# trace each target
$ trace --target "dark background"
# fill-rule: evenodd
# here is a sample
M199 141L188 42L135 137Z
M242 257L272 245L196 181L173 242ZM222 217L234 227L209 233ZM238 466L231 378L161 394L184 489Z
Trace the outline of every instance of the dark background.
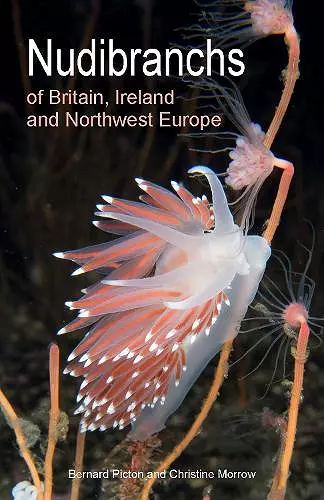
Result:
M114 38L115 45L122 48L149 47L163 48L181 42L181 33L174 29L191 25L199 8L188 0L92 1L88 0L26 1L4 0L2 12L2 43L0 92L0 201L1 205L0 298L1 324L0 353L0 383L19 413L39 427L41 434L33 449L38 460L42 461L45 441L48 395L48 346L56 337L56 330L71 318L62 305L67 298L76 297L88 278L69 279L71 267L50 257L53 251L83 246L103 241L105 236L91 226L93 210L102 193L134 198L136 193L133 177L139 175L165 185L173 178L187 181L186 170L203 158L198 153L188 152L189 141L177 138L177 130L157 131L84 129L70 132L52 129L26 129L25 124L26 108L23 89L57 88L68 84L39 74L29 81L22 75L17 46L31 37L41 44L52 36L57 47L80 47L88 28L93 37ZM300 77L286 117L273 146L274 154L294 162L296 173L281 224L273 245L288 255L297 271L303 271L306 257L297 240L310 248L312 238L304 218L311 220L315 230L316 243L309 274L317 283L312 309L314 316L323 316L324 181L323 170L323 104L324 73L321 61L323 46L318 14L310 2L299 0L294 3L295 26L301 38ZM258 347L233 368L222 390L222 395L199 436L179 460L174 468L214 470L220 468L257 470L257 480L253 482L216 482L210 498L265 498L279 446L279 436L271 426L264 424L264 407L281 415L288 404L282 378L291 380L291 357L289 353L279 364L280 368L266 396L260 399L272 377L277 353L276 348L257 371L242 382L239 378L253 369L263 357L266 347ZM312 350L307 365L304 397L288 495L290 499L322 499L323 480L322 465L324 456L320 444L324 437L323 406L323 347ZM282 37L276 36L259 41L245 50L246 73L239 83L251 118L267 129L282 89L280 74L287 64L287 51ZM67 490L66 470L72 463L77 418L72 416L77 382L62 376L61 406L71 418L67 441L60 443L57 452L55 491L58 498L64 498ZM213 361L193 389L182 407L161 437L161 449L152 460L151 468L189 426L208 389L213 369ZM96 470L113 465L127 469L130 460L127 447L111 459L111 451L125 434L109 432L89 435L86 456L86 468ZM129 90L147 85L153 90L177 89L178 95L187 95L188 90L181 80L152 78L149 83L138 78L95 79L80 77L74 81L77 90L90 88L110 92L117 86ZM8 492L15 483L27 477L10 431L1 418L1 447L6 450L0 470L0 498L8 498ZM156 488L156 498L202 498L205 481L174 481ZM269 213L279 178L275 171L263 188L257 204L256 230L260 230ZM81 498L116 498L118 485L104 485L85 482ZM63 366L67 354L79 339L80 333L59 339ZM203 162L220 172L224 169L224 158L205 154ZM254 341L239 337L232 361L239 358ZM183 109L184 101L178 101L175 108L179 112ZM276 277L284 291L285 284L281 274ZM276 272L274 264L270 262L268 273ZM283 364L288 372L282 376Z

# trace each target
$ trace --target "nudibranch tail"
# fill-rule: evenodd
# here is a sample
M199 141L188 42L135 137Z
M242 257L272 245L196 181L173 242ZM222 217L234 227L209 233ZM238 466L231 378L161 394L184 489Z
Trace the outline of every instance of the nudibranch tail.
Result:
M206 363L216 352L224 340L222 331L215 330L216 320L231 307L229 296L234 293L229 287L241 276L252 276L255 263L249 254L251 245L260 252L262 238L257 238L257 243L244 236L239 227L234 224L221 183L215 174L208 168L199 166L191 169L190 173L207 176L211 189L213 201L211 208L206 197L196 198L184 187L173 182L174 193L142 179L137 179L138 186L145 192L137 203L105 196L106 205L99 205L97 215L113 220L94 223L97 227L121 236L114 241L81 249L57 254L58 257L72 260L81 266L73 275L95 270L104 271L105 275L99 282L85 289L80 299L65 303L70 309L79 311L77 318L60 330L60 334L88 326L88 333L70 355L65 372L83 379L77 399L80 404L75 413L82 413L82 430L106 429L112 426L122 428L138 419L140 424L140 434L146 437L163 426L166 418L175 410ZM149 424L145 413L141 416L145 407L151 410ZM264 268L266 258L261 257L260 270ZM185 373L190 382L181 383ZM193 350L196 343L199 347L199 355ZM165 404L167 412L159 412Z

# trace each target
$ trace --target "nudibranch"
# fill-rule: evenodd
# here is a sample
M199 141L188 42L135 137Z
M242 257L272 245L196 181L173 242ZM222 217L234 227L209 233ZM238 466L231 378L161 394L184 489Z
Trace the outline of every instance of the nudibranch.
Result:
M216 174L207 167L199 166L190 169L188 174L205 176L210 184L212 202L210 206L206 196L197 199L183 186L172 181L173 192L142 179L136 179L143 194L137 203L107 196L103 197L107 204L99 205L97 215L111 220L93 222L97 228L120 236L115 240L73 251L55 253L56 257L72 260L80 266L73 275L99 269L105 273L101 280L83 291L83 296L78 300L66 303L69 308L79 310L77 318L60 330L60 334L87 327L89 331L68 358L69 363L64 372L76 377L83 377L77 400L80 404L75 413L82 414L82 431L117 427L121 429L131 423L133 428L130 437L142 440L163 428L166 420L178 407L207 363L220 349L224 341L237 335L240 323L256 292L270 254L270 249L265 239L259 236L244 234L243 229L234 223L223 188Z

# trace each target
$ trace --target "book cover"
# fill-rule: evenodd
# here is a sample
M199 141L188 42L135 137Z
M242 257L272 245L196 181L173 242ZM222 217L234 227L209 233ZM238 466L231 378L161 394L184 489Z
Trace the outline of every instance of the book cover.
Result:
M74 0L40 1L6 0L2 12L3 27L0 120L1 267L0 414L1 437L0 496L4 499L171 499L322 498L321 446L323 413L321 407L323 304L323 253L322 92L321 44L316 11L300 0L216 0L212 2L144 0Z

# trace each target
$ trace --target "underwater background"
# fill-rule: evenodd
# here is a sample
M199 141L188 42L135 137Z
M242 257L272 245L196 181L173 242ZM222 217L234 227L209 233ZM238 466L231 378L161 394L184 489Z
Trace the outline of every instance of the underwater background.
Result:
M20 416L24 419L33 454L41 465L46 444L49 397L48 374L48 349L51 341L59 341L62 369L67 355L81 338L79 331L56 339L56 331L73 318L63 305L66 298L77 297L81 288L92 282L90 277L69 278L72 267L53 258L52 252L103 242L108 237L92 226L93 211L102 193L135 200L137 193L134 177L139 176L165 186L172 180L181 180L196 192L203 188L189 182L186 172L191 166L202 163L221 173L226 167L225 156L191 151L192 140L177 136L177 129L26 129L24 89L57 88L68 83L37 73L30 81L21 69L17 41L35 38L41 44L48 38L54 38L56 47L80 47L83 38L114 38L117 46L123 48L147 47L166 48L171 44L183 43L179 29L192 24L200 7L187 0L123 0L50 0L5 1L1 17L5 19L2 44L0 94L0 242L0 384ZM176 469L216 471L220 469L257 471L256 480L173 480L155 485L152 499L202 499L206 487L212 486L210 499L266 499L280 444L278 429L272 422L287 408L287 393L293 365L289 349L277 359L278 349L274 347L258 369L245 378L262 359L271 342L267 339L231 368L218 400L198 436L172 467ZM298 241L309 248L313 238L305 219L309 219L315 228L316 242L308 274L316 281L316 288L311 308L313 316L324 317L324 251L323 98L324 79L320 18L311 2L296 0L293 6L296 28L301 38L300 76L288 111L272 149L278 155L295 163L295 174L280 226L272 247L284 251L297 272L303 272L307 258ZM314 338L306 366L303 398L287 496L288 500L324 498L324 448L324 348ZM280 74L287 64L287 51L281 37L271 36L245 49L246 70L243 78L235 80L241 90L251 118L267 128L282 89ZM73 415L78 384L75 379L61 375L60 404L69 419L67 438L58 443L55 458L54 500L69 499L67 471L73 462L78 417ZM153 469L166 451L170 450L190 426L209 388L215 364L214 359L204 371L177 412L170 419L151 458ZM131 458L129 444L121 443L128 431L111 431L87 434L85 470L99 470L107 468L128 468ZM174 87L178 96L191 95L183 80L160 77L147 79L126 77L116 78L76 78L73 84L79 91L91 89L110 94L114 89L128 90L167 91ZM11 498L11 487L29 476L20 457L12 431L0 414L0 499ZM258 198L254 231L260 232L269 214L280 177L274 172L265 183ZM111 481L83 480L80 498L85 500L118 498L120 485ZM241 333L235 342L231 360L235 363L255 342L255 338ZM286 282L271 259L267 271L284 291ZM189 112L190 102L179 99L172 110Z

